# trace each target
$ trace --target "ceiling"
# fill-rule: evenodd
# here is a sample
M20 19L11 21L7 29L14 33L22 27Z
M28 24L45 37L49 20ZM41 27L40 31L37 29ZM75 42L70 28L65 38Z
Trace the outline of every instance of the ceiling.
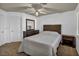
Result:
M6 11L15 12L21 12L26 13L37 16L47 15L48 14L61 13L62 12L75 10L75 9L77 5L76 3L0 3L0 8Z

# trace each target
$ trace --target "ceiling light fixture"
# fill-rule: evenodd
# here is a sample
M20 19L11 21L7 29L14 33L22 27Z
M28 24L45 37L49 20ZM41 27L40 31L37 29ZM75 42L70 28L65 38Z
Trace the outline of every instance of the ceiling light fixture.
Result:
M38 16L38 12L36 12L36 16Z

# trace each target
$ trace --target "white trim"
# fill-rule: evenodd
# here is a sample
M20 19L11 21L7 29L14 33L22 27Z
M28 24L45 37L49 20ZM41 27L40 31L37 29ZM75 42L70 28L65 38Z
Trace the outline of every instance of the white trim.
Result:
M78 18L79 13L78 11L77 16L77 35L79 35L79 33L78 29L79 31L78 27L79 27L78 23L79 19L78 21L79 16Z

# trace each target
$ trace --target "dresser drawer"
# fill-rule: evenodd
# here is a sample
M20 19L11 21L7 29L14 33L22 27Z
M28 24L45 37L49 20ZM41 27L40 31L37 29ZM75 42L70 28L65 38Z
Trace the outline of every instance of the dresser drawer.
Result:
M39 30L37 30L32 33L34 34L38 34L39 32Z
M39 30L26 30L28 31L24 31L23 36L24 37L26 37L34 35L39 33Z

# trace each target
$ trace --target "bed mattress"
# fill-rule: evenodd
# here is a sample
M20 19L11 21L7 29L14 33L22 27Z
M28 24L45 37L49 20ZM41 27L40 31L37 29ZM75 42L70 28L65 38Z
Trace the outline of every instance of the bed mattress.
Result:
M19 49L19 52L24 52L30 55L35 56L49 56L56 55L57 49L62 38L61 35L56 32L45 31L43 32L42 32L39 34L32 36L24 38L24 39Z

